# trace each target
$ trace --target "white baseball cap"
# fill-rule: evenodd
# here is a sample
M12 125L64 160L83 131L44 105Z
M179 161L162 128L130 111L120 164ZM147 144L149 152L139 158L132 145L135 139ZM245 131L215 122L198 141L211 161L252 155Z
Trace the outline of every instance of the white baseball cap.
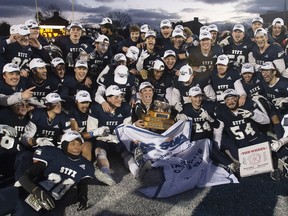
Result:
M98 43L105 43L109 44L109 38L105 35L101 35L101 34L96 38L95 42Z
M114 81L119 84L122 85L126 84L128 79L128 75L129 73L128 68L124 65L121 65L117 66L114 72Z
M244 65L243 63L241 70L241 74L248 73L254 73L254 68L252 64L250 63L245 63Z
M123 94L123 93L117 85L111 85L106 89L105 93L106 97L111 96L115 96Z
M26 25L20 24L19 24L17 29L17 33L23 36L25 35L29 35L30 34L30 30L29 29Z
M208 30L209 32L214 31L219 32L218 29L217 25L213 24L212 24L208 26Z
M190 88L189 92L189 96L192 96L203 95L203 93L200 87L196 86L194 86Z
M153 63L153 67L151 67L155 70L159 71L163 71L165 67L163 62L160 60L156 59Z
M30 70L33 68L43 67L47 65L41 58L34 58L30 61L29 66Z
M75 100L81 103L82 102L92 102L89 92L85 90L80 90L76 93L75 97Z
M53 103L51 104L55 103L60 102L65 100L61 99L60 95L57 93L50 93L46 95L45 99L45 103Z
M73 27L77 27L81 29L83 29L83 27L81 23L76 21L74 22L73 22L70 24L68 29L71 29Z
M208 26L204 25L202 27L201 26L199 31L201 35L201 31L202 32L208 31L209 33L209 29Z
M208 39L212 39L212 36L210 32L208 31L202 31L201 33L200 31L199 40Z
M19 66L13 63L8 63L4 65L3 70L3 74L5 72L9 72L7 73L12 72L17 72L15 71L20 72L20 70Z
M139 53L139 49L135 46L130 46L128 49L127 54L126 52L126 57L132 59L134 61L136 61L138 58Z
M53 59L52 58L51 64L54 68L55 67L59 65L60 64L65 64L64 60L62 58L58 57L57 57Z
M275 25L279 25L283 26L284 24L284 23L283 19L278 17L279 18L275 18L272 22L273 27Z
M177 28L182 30L183 32L184 30L184 29L183 25L176 25L174 29L178 29Z
M268 70L275 69L275 67L271 61L266 61L268 62L264 62L260 67L261 70Z
M220 54L217 58L216 66L218 64L224 65L228 65L229 61L229 59L227 55L223 54L221 56Z
M146 33L149 29L150 31L150 26L147 24L143 24L140 28L140 32L142 33Z
M259 22L263 24L263 18L259 16L255 17L254 16L251 23L253 24L255 22Z
M224 99L228 98L226 97L237 96L238 98L239 94L233 89L227 89L223 92L224 95Z
M10 31L10 35L18 33L18 27L19 29L18 25L11 25L10 29L9 33Z
M153 30L148 30L145 34L145 39L150 36L152 36L156 38L156 32Z
M149 87L153 89L154 89L154 87L150 82L144 81L146 82L142 82L139 87L139 92L143 89Z
M185 82L187 82L190 78L192 74L193 76L193 71L191 67L189 65L186 65L182 66L179 70L179 74L178 81Z
M65 141L70 142L77 139L81 141L83 143L84 141L80 133L79 132L70 130L70 131L65 132L62 137L61 139L61 143Z
M166 50L164 53L163 59L164 59L169 56L173 56L176 57L176 55L175 51L171 50Z
M39 26L36 20L30 19L25 21L25 25L29 28L39 28Z
M170 20L166 19L165 19L161 21L160 24L160 28L167 27L172 27L172 24Z
M256 29L254 33L254 37L258 35L260 36L264 35L262 36L267 36L267 31L263 28L259 28L257 29Z
M243 25L241 24L235 24L233 28L233 31L238 30L243 31L241 32L245 32L245 29Z
M78 60L75 65L75 68L79 67L83 67L88 68L88 66L87 61L79 60Z
M123 53L119 53L114 56L114 60L118 62L119 61L127 61L126 57Z
M172 33L172 37L180 36L184 38L186 38L184 35L183 30L179 29L181 28L177 28L175 29L174 29Z
M113 24L112 20L110 18L106 17L104 18L103 18L101 23L99 24L102 25L109 24Z

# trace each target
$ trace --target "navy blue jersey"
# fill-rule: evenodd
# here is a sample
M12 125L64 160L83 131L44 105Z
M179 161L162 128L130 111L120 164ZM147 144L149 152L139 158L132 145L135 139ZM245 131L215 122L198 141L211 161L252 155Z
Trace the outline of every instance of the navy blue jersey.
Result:
M160 52L160 56L164 56L165 51L168 50L173 50L175 52L176 56L176 62L174 67L177 69L179 69L188 62L187 61L186 59L182 59L178 58L180 54L184 54L186 53L185 46L183 45L179 48L175 48L173 44L169 44L169 42Z
M7 84L4 80L0 79L0 94L11 95L17 92L22 92L27 89L27 78L24 77L20 77L20 80L17 86L13 87L13 88Z
M18 142L15 143L19 144L22 136L24 132L24 129L29 120L29 116L28 115L22 118L20 118L12 111L10 107L6 107L6 108L0 110L0 124L3 124L8 125L15 128L17 131L17 137L14 139Z
M0 69L2 72L2 67L7 63L14 63L18 65L20 69L28 69L28 63L32 57L33 53L32 47L29 45L25 47L22 47L18 42L7 44L6 40L4 40L0 42L0 53L1 61L2 65L1 65Z
M174 79L173 84L174 82L174 88L178 89L180 93L181 97L181 104L183 104L187 101L190 101L190 99L186 99L189 97L189 91L191 87L196 86L200 87L202 91L203 91L205 87L209 84L209 80L204 80L198 77L195 77L190 85L186 86L183 82L178 81L178 78Z
M92 117L97 119L98 121L98 127L104 126L108 126L110 130L111 134L117 126L123 123L124 119L131 116L131 108L129 104L125 103L123 103L121 107L117 107L114 114L109 113L104 111L103 110L102 106L98 104L93 104L91 107L89 115Z
M66 192L73 186L78 184L82 179L87 178L93 178L94 174L94 168L91 162L81 156L79 159L72 159L67 156L61 149L49 146L45 146L37 149L34 154L33 159L37 161L40 161L46 164L46 167L44 173L44 179L41 179L38 183L47 191L53 196L55 200L61 199Z
M247 93L247 97L248 96L260 95L265 96L265 94L262 82L262 77L261 73L257 72L255 72L250 82L248 83L246 83L242 77L241 82L245 91Z
M148 50L146 48L146 44L144 48L144 49L145 51L146 49L149 54L149 56L144 60L143 65L143 69L148 70L152 68L153 64L156 59L161 59L161 56L163 56L163 54L156 45L153 51L153 53L149 53ZM142 48L140 51L141 54L142 50Z
M110 68L110 69L107 74L103 75L104 76L99 79L99 83L107 88L108 87L111 85L117 85L124 94L124 102L129 102L134 94L136 93L135 90L135 75L131 73L128 73L128 77L127 82L126 84L119 84L114 81L114 68Z
M79 110L77 107L72 107L69 111L68 116L70 119L74 119L77 123L79 128L79 132L87 132L87 125L88 113L84 113L80 111Z
M247 146L249 142L259 137L260 133L257 123L250 118L243 118L241 114L234 113L225 105L220 108L222 109L217 109L216 114L217 119L221 120L224 124L224 131L228 134L230 138L240 143L243 143L243 145ZM251 111L255 110L254 109L253 103L249 102L250 103L246 102L248 103L242 107L245 109Z
M200 117L200 113L203 111L201 109L197 110L194 109L191 103L183 104L183 108L182 113L191 118L192 118L193 125L192 123L191 139L192 141L206 138L211 139L213 139L213 132L214 124ZM213 118L215 118L214 115L215 107L215 103L210 101L203 101L201 108L207 111L209 115ZM219 127L219 122L218 125Z
M58 89L59 84L59 80L54 77L55 76L50 76L48 75L46 80L42 81L44 82L39 83L32 77L34 76L29 76L27 80L27 88L35 87L37 88L33 89L33 97L39 101L39 102L43 103L44 99L45 99L46 95L52 92L56 92Z
M85 36L81 36L78 43L76 44L72 43L71 39L70 41L70 36L58 36L60 37L56 37L54 42L53 43L58 46L62 50L63 56L64 61L66 62L68 67L68 71L72 72L77 58L79 57L81 45L84 44L92 45L93 42L92 38Z
M156 41L156 46L160 49L167 50L169 49L165 48L171 46L172 42L171 44L171 39L169 38L164 38L160 32L157 36Z
M12 43L8 44L6 40L2 40L1 42L0 40L0 71L2 71L2 67L7 63L14 63L18 65L20 69L24 69L29 70L29 66L28 63L31 59L36 58L40 58L47 62L48 60L49 62L49 54L44 50L43 49L39 50L29 45L25 47L23 47L17 42Z
M259 50L258 46L254 46L253 50L252 51L254 59L255 57L256 63L256 64L261 65L263 65L264 62L270 61L272 62L277 59L281 59L284 58L284 53L285 55L283 48L278 44L270 44L270 46L262 53L259 52Z
M218 99L221 98L221 97L226 89L235 89L234 84L236 80L240 79L240 76L238 71L237 70L229 69L228 70L223 78L220 78L218 75L217 69L216 69L212 72L211 77L211 83L212 87L216 94L217 95L217 101L219 101Z
M46 137L51 138L53 139L53 143L56 143L59 138L59 136L63 134L65 130L66 130L70 129L71 123L69 117L63 112L59 113L61 114L56 114L55 118L51 121L49 121L47 110L42 108L34 109L31 115L30 121L35 124L37 128L35 136L34 135L35 138L40 137Z
M65 76L63 81L62 86L59 93L61 97L61 98L65 100L67 104L74 104L75 102L75 97L76 93L80 90L85 90L89 92L91 96L93 89L86 86L85 85L85 78L84 80L80 82L76 79L74 75L68 75L66 76Z
M166 89L173 86L173 76L170 74L163 72L163 73L159 80L156 80L153 75L153 70L149 70L148 74L148 78L146 80L142 80L141 79L140 84L144 81L148 81L149 82L153 85L154 89L154 95L156 95L159 97L164 99L166 94Z
M121 41L117 44L116 52L119 53L123 53L125 54L123 50L123 47L125 47L129 48L131 46L137 46L138 43L140 43L140 36L137 42L132 41L130 37Z
M194 71L196 75L196 76L206 79L210 76L211 72L214 68L214 66L217 60L217 57L222 54L223 54L222 48L218 45L214 45L211 50L207 57L202 54L200 46L195 47L191 47L191 48L189 51L190 54L188 58L187 59L188 64L193 68L194 67L199 67L203 68L201 72Z
M266 94L268 101L269 99L272 103L273 98L274 99L282 97L288 97L288 79L283 77L280 77L278 81L275 85L271 86L269 86L263 79L262 83L264 90Z
M223 47L223 51L229 58L229 62L232 68L240 71L241 69L241 65L248 62L248 55L252 50L254 46L254 44L250 41L246 40L239 44L238 45L234 43L233 42L228 45Z
M98 78L98 76L107 65L111 62L112 56L112 51L110 47L104 54L99 54L95 49L91 52L89 53L89 57L88 66L89 64L88 76L92 76L94 80L96 78Z

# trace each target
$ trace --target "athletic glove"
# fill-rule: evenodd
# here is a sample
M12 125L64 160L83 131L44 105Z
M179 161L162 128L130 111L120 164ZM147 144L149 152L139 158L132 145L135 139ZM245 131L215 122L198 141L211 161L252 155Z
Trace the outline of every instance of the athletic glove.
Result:
M226 46L230 44L229 39L231 36L227 36L226 38L221 41L220 41L219 45L222 47Z
M138 61L139 61L143 62L144 60L150 56L150 55L147 50L142 50Z
M271 148L271 151L277 152L281 147L288 143L288 137L284 137L286 138L282 138L278 140L272 140L272 143L270 144Z
M32 193L35 197L39 203L43 208L47 210L51 210L51 209L55 208L55 204L53 199L43 190L38 187L37 187L32 190Z
M242 109L239 108L238 110L238 114L242 115L243 118L249 118L253 116L253 113L252 112L248 110Z
M101 126L103 127L100 127L89 132L90 134L91 135L95 137L99 137L100 135L100 137L109 135L110 131L109 127L105 126Z
M78 199L79 203L77 210L78 211L83 211L87 209L88 207L88 202L87 204L88 198L85 196L83 196Z
M54 139L50 138L44 137L41 137L37 138L35 142L36 142L35 148L37 145L37 147L40 146L54 146L54 145L51 141Z
M175 104L174 109L179 112L181 112L183 109L182 104L179 102Z
M212 123L213 122L215 121L209 114L207 111L201 108L202 111L199 116L204 119Z
M272 101L276 107L282 108L283 104L284 103L288 103L288 98L287 97L283 97L281 98L276 98L272 100Z
M17 130L14 128L8 125L0 125L0 133L6 134L7 135L11 137L16 137L17 135Z
M238 173L240 170L240 163L236 162L229 164L228 167L228 171L229 171L233 173Z
M176 120L179 121L179 120L183 121L187 121L188 119L188 117L184 114L177 114L176 116Z

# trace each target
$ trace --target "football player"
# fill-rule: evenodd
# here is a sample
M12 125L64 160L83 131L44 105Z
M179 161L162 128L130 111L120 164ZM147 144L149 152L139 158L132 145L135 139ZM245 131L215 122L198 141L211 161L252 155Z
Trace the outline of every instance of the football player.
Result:
M75 106L71 107L69 111L69 116L71 123L71 129L79 132L83 138L84 142L82 146L82 155L90 161L95 161L95 165L96 170L95 175L98 180L108 185L112 185L117 184L112 178L109 172L110 165L106 155L106 151L103 149L95 147L95 140L93 139L95 132L93 131L87 131L87 126L88 112L90 108L90 104L92 101L89 92L81 90L76 93L75 99ZM99 134L100 137L105 134ZM105 130L102 131L105 133ZM101 129L97 130L100 131Z
M179 78L174 80L174 86L172 92L172 96L171 105L173 105L175 109L179 112L182 110L182 105L186 103L190 103L189 94L189 89L193 86L199 86L204 92L207 98L208 98L214 102L216 98L215 93L211 85L201 79L198 79L198 77L195 77L195 75L192 69L189 65L185 65L181 67L179 71Z
M87 204L88 198L87 194L88 188L88 183L93 177L94 168L92 164L81 155L81 149L83 140L80 134L75 131L69 131L62 136L61 143L61 149L47 146L40 148L36 150L33 157L34 163L24 173L19 180L21 184L21 187L10 187L5 189L0 192L0 196L3 200L0 211L0 215L15 212L24 215L43 215L44 211L49 211L48 215L61 214L65 212L65 207L77 202L79 202L77 211L85 210L88 206ZM76 191L73 187L76 186Z
M242 106L245 102L247 94L246 93L242 85L238 71L234 70L235 69L230 69L228 63L229 63L229 59L227 55L223 54L218 56L216 64L216 69L212 71L211 78L211 85L216 94L216 101L220 104L224 102L223 98L224 96L223 92L227 89L235 89L237 93L238 92L240 96L239 101L239 106Z
M191 47L189 51L189 56L187 59L188 64L190 65L195 73L195 76L199 77L204 80L209 80L209 76L210 76L216 62L217 58L217 56L221 55L223 53L222 48L218 45L216 45L212 46L212 36L210 32L208 31L202 31L199 36L199 40L200 40L199 46L195 47Z
M29 38L30 32L29 28L25 25L17 25L14 34L11 34L9 38L5 40L0 41L0 59L1 57L0 66L0 71L6 63L14 63L18 65L20 69L21 75L27 77L29 69L28 63L32 57L33 58L39 57L48 62L50 58L48 53L44 50L38 40L34 38Z
M49 76L46 68L47 64L41 59L39 58L35 58L30 61L29 65L31 73L31 76L28 77L27 82L27 88L30 88L35 86L35 88L33 92L33 97L29 102L37 107L43 107L44 105L44 100L47 95L52 92L56 92L58 89L59 84L59 80L52 76Z
M256 30L254 35L257 46L254 46L253 50L252 51L252 55L249 55L249 62L253 64L254 65L256 70L258 71L260 66L265 62L269 61L274 63L277 69L281 74L282 76L287 77L288 77L288 71L285 70L284 51L282 47L278 44L272 43L274 44L269 44L268 41L268 34L266 30L262 28L260 28Z
M80 48L82 44L88 44L86 45L92 47L93 42L94 42L92 38L87 36L82 36L83 31L83 27L81 23L77 22L72 22L69 26L68 31L69 29L69 35L61 36L56 37L54 42L52 43L57 46L61 49L63 54L63 58L67 65L67 73L69 74L73 74L74 68L76 61L80 54Z
M105 92L108 86L112 85L116 85L120 88L123 93L123 102L127 102L131 104L132 105L136 99L136 95L135 78L134 74L129 73L128 68L124 65L119 65L115 68L114 72L109 72L103 76L100 80L100 86L99 86L95 95L95 101L101 105L104 111L110 112L111 108L108 103L105 99Z
M224 40L228 40L228 44L224 45L223 47L223 51L229 58L229 63L231 66L229 67L239 71L240 72L242 64L248 62L248 54L251 52L254 45L251 41L246 39L245 36L245 29L243 25L241 24L237 24L233 26L232 37L228 39L224 39Z
M246 99L246 103L239 109L239 94L233 89L228 89L224 91L224 99L225 105L216 110L216 117L221 123L220 128L216 131L215 140L221 140L221 142L219 141L222 150L229 150L232 156L238 161L238 148L240 148L256 144L267 141L271 141L271 138L265 134L261 133L258 124L269 124L270 120L268 116L260 111L260 110L254 107L252 101ZM222 135L222 139L220 138Z

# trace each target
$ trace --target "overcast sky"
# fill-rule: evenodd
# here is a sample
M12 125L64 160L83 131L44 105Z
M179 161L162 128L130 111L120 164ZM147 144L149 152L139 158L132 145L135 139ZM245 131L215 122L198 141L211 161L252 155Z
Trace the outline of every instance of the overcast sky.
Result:
M202 23L218 23L227 21L232 22L250 22L253 16L272 11L283 11L285 0L233 0L148 0L74 0L74 20L84 20L88 23L93 24L100 23L106 12L120 11L129 14L132 19L132 23L137 23L142 24L146 23L157 28L162 19L169 19L173 21L188 21L197 16ZM11 24L15 24L24 23L26 20L35 16L35 0L0 0L0 21L6 21ZM72 20L72 4L73 0L38 0L38 6L41 10L48 7L46 6L52 3L59 7L63 15L70 21Z

